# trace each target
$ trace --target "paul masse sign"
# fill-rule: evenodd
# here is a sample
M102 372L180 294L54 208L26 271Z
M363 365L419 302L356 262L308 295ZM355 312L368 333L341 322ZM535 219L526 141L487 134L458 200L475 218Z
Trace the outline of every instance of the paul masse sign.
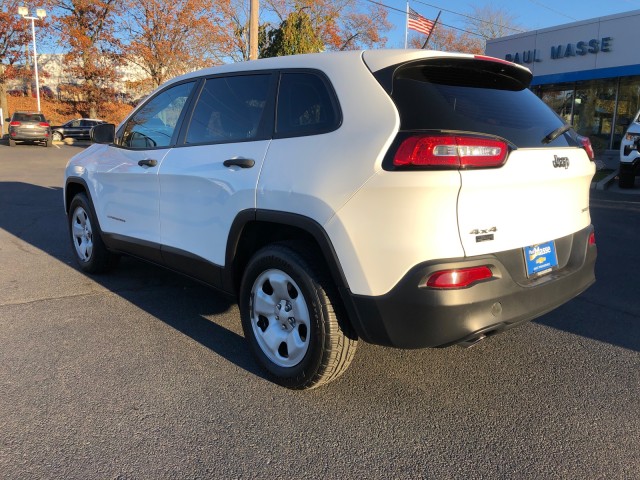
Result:
M640 25L640 10L629 12L531 31L505 37L487 40L486 55L508 60L527 66L534 74L533 84L540 84L634 75L640 75L640 55L637 48L638 25Z
M596 54L600 52L612 52L613 37L605 37L600 39L591 39L587 41L582 40L574 43L570 43L550 46L549 59L556 60L571 57L588 55L589 54ZM543 61L542 52L536 49L519 52L506 54L504 58L515 63L524 64Z

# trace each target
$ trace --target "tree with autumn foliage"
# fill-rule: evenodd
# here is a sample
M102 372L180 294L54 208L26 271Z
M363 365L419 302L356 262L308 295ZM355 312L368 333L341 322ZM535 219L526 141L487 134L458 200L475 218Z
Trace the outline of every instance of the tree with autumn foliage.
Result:
M23 1L11 0L2 0L0 11L0 107L5 118L9 115L6 94L7 96L7 83L18 75L20 70L17 66L18 62L24 58L25 48L31 39L30 24L18 15L18 7L22 5Z
M391 28L386 9L380 5L370 4L365 8L356 0L342 0L338 1L322 0L264 0L261 4L261 18L269 17L274 18L276 22L261 21L259 49L261 57L313 52L323 50L347 50L363 48L380 48L386 46L387 39L382 35ZM240 0L230 0L223 8L223 16L230 22L224 42L228 55L227 60L240 61L249 59L248 44L248 26L248 1Z
M266 0L265 8L275 14L280 20L281 24L273 29L282 29L285 24L291 31L291 26L295 25L312 31L325 50L350 50L362 48L385 47L387 39L382 35L392 27L387 18L387 11L382 5L371 3L364 11L361 2L354 0L331 1L327 0ZM301 43L305 42L303 31L295 35ZM317 50L316 42L310 42L312 52ZM298 48L296 53L304 53ZM299 21L304 18L304 22Z
M203 67L221 63L228 53L226 45L225 30L229 25L223 14L226 9L226 1L211 2L210 0L175 0L171 2L160 0L126 0L127 16L123 18L124 26L130 40L126 48L126 60L141 68L148 77L146 81L147 91L160 85L169 78Z
M72 84L67 87L68 93L87 103L87 112L90 117L97 118L101 107L112 100L114 92L113 85L118 78L117 67L121 64L120 43L116 35L116 16L123 12L123 0L60 0L57 5L57 12L61 44L70 48L64 56L64 62Z

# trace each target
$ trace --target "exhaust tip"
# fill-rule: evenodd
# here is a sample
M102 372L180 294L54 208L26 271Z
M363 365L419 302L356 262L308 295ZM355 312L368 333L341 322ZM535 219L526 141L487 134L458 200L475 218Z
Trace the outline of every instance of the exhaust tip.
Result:
M488 336L485 334L479 334L472 337L466 339L458 343L457 345L463 348L470 348L476 345L486 338Z

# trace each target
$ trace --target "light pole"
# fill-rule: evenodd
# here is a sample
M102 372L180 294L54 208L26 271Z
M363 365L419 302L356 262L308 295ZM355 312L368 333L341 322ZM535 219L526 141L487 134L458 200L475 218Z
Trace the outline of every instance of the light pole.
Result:
M36 9L36 17L28 16L29 12L27 7L21 5L18 9L18 13L25 19L31 20L33 43L33 49L35 80L36 86L37 108L38 112L42 111L41 110L40 100L39 81L38 72L37 55L36 44L35 27L34 20L40 19L41 20L46 17L46 11L43 9Z

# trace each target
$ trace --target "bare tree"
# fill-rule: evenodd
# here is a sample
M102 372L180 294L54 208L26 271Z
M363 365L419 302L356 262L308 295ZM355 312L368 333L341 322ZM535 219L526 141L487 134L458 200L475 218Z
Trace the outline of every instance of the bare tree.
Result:
M466 29L471 32L477 34L483 38L483 50L487 39L492 39L514 34L525 30L517 23L515 16L505 9L491 5L486 5L481 7L477 6L472 7L472 11L466 21Z

